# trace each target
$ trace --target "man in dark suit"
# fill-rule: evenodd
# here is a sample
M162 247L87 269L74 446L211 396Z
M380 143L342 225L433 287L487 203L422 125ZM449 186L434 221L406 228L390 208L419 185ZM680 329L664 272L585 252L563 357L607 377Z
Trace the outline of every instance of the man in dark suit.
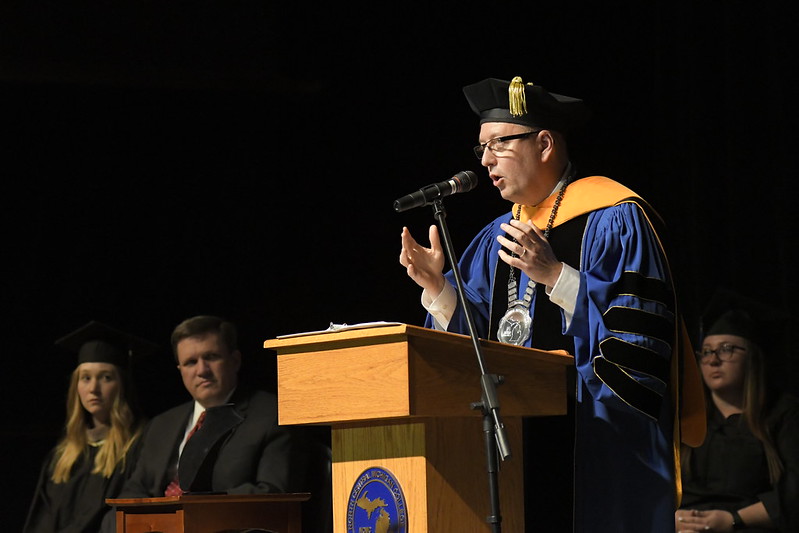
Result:
M234 325L218 317L198 316L186 320L177 326L172 334L171 341L177 364L185 387L194 400L173 408L153 418L147 430L136 467L120 494L119 498L154 497L179 494L186 491L246 494L285 492L290 490L291 434L289 428L278 426L276 397L271 393L247 388L239 383L238 374L241 362ZM113 531L112 519L107 515L104 530Z

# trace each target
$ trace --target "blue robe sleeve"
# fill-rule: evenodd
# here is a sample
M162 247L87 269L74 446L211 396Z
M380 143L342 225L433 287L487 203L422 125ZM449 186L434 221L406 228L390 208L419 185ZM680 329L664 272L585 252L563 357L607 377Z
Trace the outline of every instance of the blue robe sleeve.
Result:
M669 406L668 389L670 362L675 333L673 293L667 263L656 235L640 206L630 201L594 212L589 217L584 238L580 272L581 280L575 313L571 322L563 332L575 338L575 363L579 378L595 401L609 409L633 410L658 420Z
M486 226L476 235L464 252L459 261L459 270L464 286L464 291L467 299L471 305L472 315L479 338L488 338L490 325L490 312L492 293L492 282L496 269L500 245L497 240L497 236L505 233L500 229L500 224L510 219L512 214L507 213ZM465 334L469 333L468 325L462 305L457 305L447 331ZM450 271L445 274L447 281L456 287L454 274ZM426 319L425 326L429 328L434 328L433 319L429 314Z

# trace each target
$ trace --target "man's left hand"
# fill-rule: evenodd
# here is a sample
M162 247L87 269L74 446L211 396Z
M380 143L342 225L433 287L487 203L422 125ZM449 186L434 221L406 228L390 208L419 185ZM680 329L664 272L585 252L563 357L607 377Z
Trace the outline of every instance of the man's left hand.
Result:
M560 275L563 265L556 257L547 239L541 230L530 221L526 223L512 219L509 224L504 222L501 227L515 242L503 236L497 237L499 243L516 255L512 255L502 250L498 251L501 259L512 267L519 268L532 280L550 287L554 286Z

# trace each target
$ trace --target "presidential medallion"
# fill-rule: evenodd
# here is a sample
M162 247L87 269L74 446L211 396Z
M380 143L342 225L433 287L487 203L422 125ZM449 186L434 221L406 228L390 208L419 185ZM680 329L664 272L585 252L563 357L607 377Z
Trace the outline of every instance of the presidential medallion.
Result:
M524 301L517 300L509 306L507 311L500 321L497 334L499 342L517 345L521 346L524 342L530 338L531 332L532 320L529 311L529 307L524 305Z

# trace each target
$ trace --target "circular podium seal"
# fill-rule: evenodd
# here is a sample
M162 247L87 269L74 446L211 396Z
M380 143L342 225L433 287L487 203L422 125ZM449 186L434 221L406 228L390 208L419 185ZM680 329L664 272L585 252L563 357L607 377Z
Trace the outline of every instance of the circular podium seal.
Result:
M405 499L401 486L393 475L387 470L380 467L370 467L361 474L353 486L348 500L347 517L347 533L361 533L365 532L374 533L407 533L407 512Z

